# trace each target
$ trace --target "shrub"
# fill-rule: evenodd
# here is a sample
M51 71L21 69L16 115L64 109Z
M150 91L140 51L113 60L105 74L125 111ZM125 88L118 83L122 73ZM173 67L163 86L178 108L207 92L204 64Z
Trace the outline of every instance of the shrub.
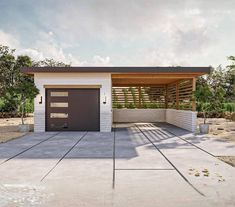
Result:
M229 113L235 112L235 103L223 103L223 108L225 112L231 112Z
M132 109L136 108L135 104L131 103L129 103L127 108Z
M117 105L118 110L119 109L123 108L123 105L119 103Z
M137 100L135 92L135 89L132 87L130 87L129 90L131 93L133 98L134 104L135 105L137 105Z
M124 96L125 107L128 108L128 90L126 89L122 89Z

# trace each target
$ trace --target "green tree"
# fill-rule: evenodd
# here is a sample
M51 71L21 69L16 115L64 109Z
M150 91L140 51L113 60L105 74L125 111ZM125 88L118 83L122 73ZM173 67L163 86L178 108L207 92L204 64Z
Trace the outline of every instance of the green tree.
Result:
M8 89L14 86L15 80L15 72L14 74L16 60L15 59L14 54L14 50L10 50L9 47L0 45L0 94L1 96L5 96L8 91Z
M221 66L219 66L213 70L210 74L199 77L197 81L197 88L200 86L208 86L212 88L216 88L220 87L224 89L225 93L224 98L226 102L232 102L230 101L234 100L234 70L235 66L234 57L232 56L231 55L228 59L233 61L232 64L224 68Z
M33 78L22 73L21 70L22 67L30 67L34 66L43 67L69 67L70 65L51 59L47 59L40 61L36 62L31 60L30 56L18 56L16 57L14 49L10 49L8 46L4 46L0 45L0 108L0 112L8 112L14 115L20 111L21 116L25 114L25 102L33 104L33 99L38 92L35 85L34 86Z
M0 112L10 112L16 114L20 109L25 108L25 103L27 100L31 101L35 96L31 95L38 91L35 85L34 86L33 78L22 73L21 70L22 67L32 67L32 61L30 57L26 56L21 56L15 57L14 52L16 51L10 49L6 46L0 46L0 79L1 79L0 83L0 87L1 103L2 101ZM24 111L23 114L24 116Z
M21 73L20 69L23 67L31 67L32 65L32 61L30 57L26 56L18 56L16 60L15 67L15 71L14 71L17 75L15 78L15 83L16 81L15 88L14 87L16 95L17 93L18 107L18 111L20 111L22 123L23 125L24 123L25 107L27 99L28 100L33 100L39 92L34 83L33 78L25 74Z
M33 62L33 66L38 67L70 67L70 64L68 64L58 61L55 60L50 58L47 58L41 61L35 61Z
M201 111L202 111L204 119L204 125L206 122L207 117L209 110L210 112L210 101L212 94L212 93L208 85L201 85L199 86L198 86L196 91L194 92L194 96L196 101L198 105L198 108L199 106Z
M228 98L232 101L234 101L235 99L235 56L230 56L229 55L228 60L231 61L230 65L227 66L228 73L227 88L226 94L231 98Z
M31 100L34 99L39 92L31 78L29 76L23 75L18 82L17 86L16 87L16 91L18 95L19 107L21 113L21 117L22 123L23 125L24 123L25 108L26 102L27 100Z
M15 73L15 66L16 62L14 54L15 50L8 49L10 48L6 46L0 46L0 93L1 101L3 102L3 106L0 110L3 111L8 112L12 112L16 113L17 105L16 97L17 99L17 97L14 90L15 82L16 82L15 77L17 76Z

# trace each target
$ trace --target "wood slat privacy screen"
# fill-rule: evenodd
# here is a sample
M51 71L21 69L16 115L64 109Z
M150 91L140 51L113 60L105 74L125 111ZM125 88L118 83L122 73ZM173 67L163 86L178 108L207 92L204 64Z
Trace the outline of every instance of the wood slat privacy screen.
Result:
M154 87L113 87L112 89L112 93L113 107L116 108L164 108L165 106L165 87L161 86L158 86Z
M113 108L168 108L179 109L190 110L192 109L192 105L191 101L192 97L192 80L184 80L171 84L151 87L112 87L112 94Z
M187 80L179 82L179 109L190 110L192 109L192 92L193 88L192 84L192 80Z

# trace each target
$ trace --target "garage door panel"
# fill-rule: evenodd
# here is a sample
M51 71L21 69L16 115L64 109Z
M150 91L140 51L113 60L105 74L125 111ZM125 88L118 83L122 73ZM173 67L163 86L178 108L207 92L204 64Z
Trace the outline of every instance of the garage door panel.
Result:
M68 102L69 98L70 97L65 97L61 96L63 97L50 97L50 101L53 102Z
M53 108L51 107L50 109L50 113L68 113L69 111L68 106L67 108L63 107L59 107ZM49 116L51 115L49 114L48 114Z
M100 119L99 115L100 111L99 112L100 102L100 93L99 89L47 89L47 100L46 109L47 113L46 118L47 122L46 125L47 131L55 130L56 131L60 130L65 131L69 130L72 131L98 131L100 128Z
M69 109L69 113L74 113L76 110L76 113L71 118L71 129L75 129L78 125L80 130L87 130L92 131L99 130L99 90L97 89L79 89L79 91L77 94L76 90L71 91L69 98L69 105L70 103Z
M68 119L55 118L55 119L52 120L54 121L50 121L47 123L50 130L59 131L65 131L69 130L69 124Z

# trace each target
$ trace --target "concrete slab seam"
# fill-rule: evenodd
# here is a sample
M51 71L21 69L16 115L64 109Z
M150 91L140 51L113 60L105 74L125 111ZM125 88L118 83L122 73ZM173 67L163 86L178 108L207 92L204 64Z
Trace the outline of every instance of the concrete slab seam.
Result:
M41 141L36 144L35 144L28 148L24 150L9 158L0 163L0 166L5 163L11 160L20 155L33 148L44 142L45 142L61 133L62 132L58 132L58 133L53 135L46 139Z
M135 125L139 130L152 144L160 153L169 163L178 173L194 190L200 194L200 195L205 196L202 192L201 192L194 186L190 182L176 167L166 156L148 137L143 131L144 130L142 130L136 125Z
M85 132L73 146L63 155L51 169L44 175L40 181L42 182L56 167L64 158L68 155L79 142L86 136L88 132Z

